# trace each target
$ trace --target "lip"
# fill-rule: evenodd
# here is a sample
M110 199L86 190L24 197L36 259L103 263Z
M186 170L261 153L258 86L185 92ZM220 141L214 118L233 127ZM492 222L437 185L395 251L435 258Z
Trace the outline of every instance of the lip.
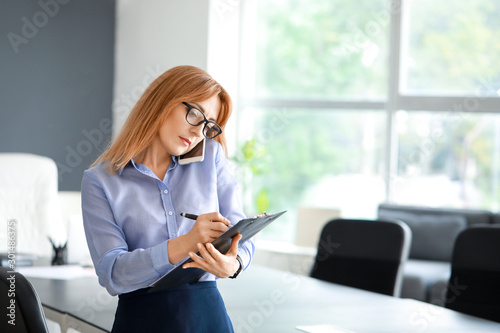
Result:
M191 141L190 140L183 137L180 137L181 140L185 146L189 146L191 145Z

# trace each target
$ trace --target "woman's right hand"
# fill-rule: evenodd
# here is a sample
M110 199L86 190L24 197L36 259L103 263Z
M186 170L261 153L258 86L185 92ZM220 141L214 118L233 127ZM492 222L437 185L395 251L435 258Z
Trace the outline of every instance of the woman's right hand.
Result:
M188 241L192 247L192 248L196 249L198 242L203 244L211 242L217 238L223 233L229 229L230 221L219 213L218 212L210 213L199 215L194 225L190 231L186 235Z
M170 264L175 264L189 255L189 252L196 252L198 243L204 244L209 243L216 239L223 233L229 229L230 221L217 212L210 213L199 215L191 230L186 234L169 240L167 245Z

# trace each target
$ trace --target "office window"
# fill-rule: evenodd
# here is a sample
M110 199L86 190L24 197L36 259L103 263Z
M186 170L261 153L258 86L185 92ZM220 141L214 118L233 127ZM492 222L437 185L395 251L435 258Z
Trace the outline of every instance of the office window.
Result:
M405 6L403 28L401 32L403 36L403 55L401 65L401 90L406 93L411 94L485 96L498 96L497 91L487 86L492 81L500 81L500 43L498 39L500 32L500 1L494 0L456 0L452 2L437 0L416 0L403 2Z
M371 215L375 211L377 203L385 198L383 174L385 119L384 112L367 110L335 110L325 109L317 110L298 108L283 109L279 108L254 108L248 107L242 114L245 129L254 135L247 143L247 154L254 156L247 161L251 168L247 168L248 175L239 175L247 195L246 200L248 209L262 210L267 209L273 212L288 210L287 214L275 222L266 230L267 236L276 239L293 239L295 230L296 208L301 205L306 206L336 207L346 214L357 216ZM359 200L363 201L363 205L358 204Z
M393 179L394 201L404 204L435 206L481 208L498 210L500 202L500 114L489 114L438 112L417 112L398 111L396 119L398 150L398 176Z
M250 78L254 86L244 91L257 97L319 99L379 99L386 97L388 37L389 13L384 10L386 0L367 0L352 2L340 0L311 0L281 1L259 0L253 9L256 13L255 30L255 78Z
M417 205L497 209L499 192L500 119L496 112L500 112L500 44L497 39L500 34L500 1L490 0L444 2L440 0L371 0L354 2L338 0L307 1L303 0L257 0L243 2L244 15L242 37L238 132L240 146L253 149L254 161L246 161L252 181L244 184L247 213L254 213L264 206L273 213L285 209L290 211L264 233L267 238L293 241L297 209L300 205L339 209L343 217L375 218L377 204L385 201Z

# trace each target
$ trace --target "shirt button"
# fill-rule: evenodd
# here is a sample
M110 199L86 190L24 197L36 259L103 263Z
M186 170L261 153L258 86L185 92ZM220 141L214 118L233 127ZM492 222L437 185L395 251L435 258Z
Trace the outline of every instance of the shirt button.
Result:
M168 215L172 216L174 214L172 213L174 212L170 211L169 210Z
M164 194L168 194L168 190L164 190L164 192L163 190Z

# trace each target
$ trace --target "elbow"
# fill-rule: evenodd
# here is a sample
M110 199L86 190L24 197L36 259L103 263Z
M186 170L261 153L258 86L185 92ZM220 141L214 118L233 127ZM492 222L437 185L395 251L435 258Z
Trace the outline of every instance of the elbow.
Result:
M126 292L126 287L118 282L116 278L115 280L112 275L112 270L108 271L110 272L106 271L97 272L98 277L98 281L101 286L104 287L111 296L114 296L122 294Z
M129 291L126 285L120 279L115 276L114 271L115 264L118 256L112 255L108 252L105 256L104 255L96 266L96 273L98 277L98 281L100 285L104 287L110 295L114 296L125 293Z

